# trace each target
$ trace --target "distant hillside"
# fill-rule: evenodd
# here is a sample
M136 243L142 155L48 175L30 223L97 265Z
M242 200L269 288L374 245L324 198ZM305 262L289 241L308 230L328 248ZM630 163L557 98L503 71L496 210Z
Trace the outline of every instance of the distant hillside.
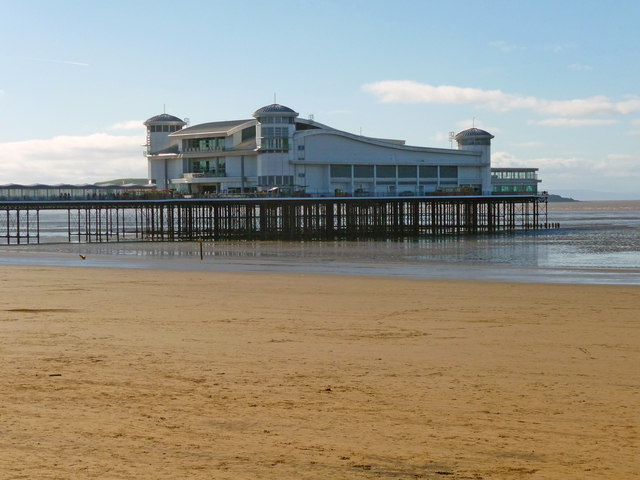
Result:
M552 194L548 194L548 202L575 202L579 201L572 198L567 197L563 197L559 195Z
M121 178L107 181L96 182L95 185L101 186L104 185L119 185L126 184L147 185L149 181L145 178Z

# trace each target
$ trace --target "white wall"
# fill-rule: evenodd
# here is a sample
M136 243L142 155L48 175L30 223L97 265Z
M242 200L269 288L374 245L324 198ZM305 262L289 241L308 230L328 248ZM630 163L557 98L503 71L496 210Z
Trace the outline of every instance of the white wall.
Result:
M232 147L241 143L242 136L242 132L241 130L236 132L232 135L226 137L225 140L225 149L227 149L234 148Z
M242 172L241 161L241 156L234 156L232 157L226 157L226 175L229 177L240 177ZM244 177L257 176L257 156L244 156Z
M167 161L167 171L169 180L175 178L182 178L183 171L182 166L182 160L175 158L177 159L172 159Z
M367 143L336 135L322 133L318 134L309 134L297 140L295 148L304 141L305 149L305 161L312 161L316 160L337 163L365 163L369 164L378 163L386 163L428 165L450 165L479 164L480 157L472 152L465 154L458 150L452 150L451 153L447 152L422 150L406 150Z
M259 155L257 170L257 175L261 176L268 175L293 175L294 173L293 165L289 164L289 153L264 153Z
M164 173L163 162L157 161L148 160L148 180L154 181L159 188L163 188L164 182Z
M374 184L363 179L354 179L353 183L331 182L329 175L329 164L383 164L430 166L428 165L457 166L459 183L470 184L481 184L486 192L486 178L490 179L490 168L487 164L483 165L486 152L431 149L405 149L373 144L363 141L328 133L303 133L298 135L294 147L296 154L299 143L305 145L304 154L304 163L296 165L297 171L306 171L305 182L296 177L297 184L306 184L308 193L331 193L338 187L349 193L360 188L373 194ZM392 195L407 191L419 193L418 183L412 184L389 183L389 179L378 179L378 184L375 188L376 195ZM435 191L436 184L423 187L424 191Z
M182 160L176 158L170 159L160 158L162 159L148 160L148 172L149 178L155 180L158 189L164 189L168 187L169 180L175 178L182 178Z
M306 192L311 193L330 193L329 174L329 165L296 165L296 172L305 172L305 177L301 178L296 175L294 181L296 185L306 185Z
M479 167L458 167L458 179L459 183L466 184L482 184L483 179L482 174L482 169Z
M178 141L175 139L167 137L172 132L151 132L150 135L150 147L151 153L155 153L161 150L163 150L173 145L177 145Z

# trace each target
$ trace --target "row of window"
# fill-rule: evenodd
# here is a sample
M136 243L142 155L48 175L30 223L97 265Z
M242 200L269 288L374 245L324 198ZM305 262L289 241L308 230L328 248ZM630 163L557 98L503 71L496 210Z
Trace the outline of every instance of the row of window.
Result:
M537 194L537 185L493 185L493 194Z
M330 165L331 177L336 178L401 178L411 179L424 178L432 179L437 178L458 179L458 166L426 166L404 165Z
M150 131L154 133L159 132L173 132L178 131L182 129L182 126L176 125L153 125L148 127Z
M294 118L292 117L261 117L257 120L262 124L268 123L281 124L293 124L294 122Z
M536 171L492 171L492 177L495 179L537 179Z
M266 176L258 176L258 184L261 186L294 186L294 177L291 175L268 175Z
M261 129L263 138L274 138L278 137L282 138L286 138L289 136L289 132L288 127L264 127Z
M282 151L288 151L289 143L287 138L263 138L261 144L261 150Z
M190 171L192 173L198 173L214 175L225 175L226 167L224 158L217 160L191 160Z
M214 137L216 138L192 139L187 139L183 140L182 147L183 145L183 151L204 151L225 150L225 137Z

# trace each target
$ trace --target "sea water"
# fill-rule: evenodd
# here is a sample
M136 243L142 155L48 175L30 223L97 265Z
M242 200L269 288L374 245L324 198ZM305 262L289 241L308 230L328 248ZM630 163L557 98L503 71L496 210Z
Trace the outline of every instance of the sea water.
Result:
M204 242L201 256L198 242L137 242L68 244L66 212L50 212L41 219L42 244L0 246L0 265L53 265L246 272L311 273L355 275L376 275L411 278L461 279L517 282L625 284L640 285L640 201L610 201L602 202L548 203L548 221L561 223L559 229L540 230L471 236L448 236L399 241L343 241L275 242L267 241ZM86 255L86 261L80 258L79 254Z

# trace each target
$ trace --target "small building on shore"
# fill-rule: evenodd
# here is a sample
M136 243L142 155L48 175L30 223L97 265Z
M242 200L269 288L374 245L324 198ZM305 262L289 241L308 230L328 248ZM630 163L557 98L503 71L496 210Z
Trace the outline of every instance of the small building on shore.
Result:
M160 190L175 190L184 195L201 196L224 194L266 194L275 191L285 195L322 196L404 196L450 194L491 195L493 191L491 163L491 133L473 127L455 135L457 149L448 149L406 145L404 140L368 137L345 132L309 119L303 119L291 108L278 104L271 104L258 109L248 119L216 121L191 126L178 117L164 113L150 118L144 123L147 128L146 154L148 162L148 180Z

